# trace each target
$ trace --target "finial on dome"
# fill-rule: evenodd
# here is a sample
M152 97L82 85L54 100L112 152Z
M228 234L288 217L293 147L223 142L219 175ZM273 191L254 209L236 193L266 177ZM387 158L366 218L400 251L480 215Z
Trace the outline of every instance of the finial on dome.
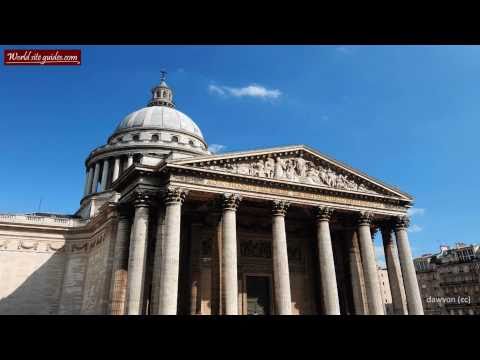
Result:
M156 86L152 89L152 98L148 104L148 106L162 106L175 107L173 100L173 93L172 91L165 82L166 78L167 71L163 70L160 71L161 75L160 84Z
M163 69L160 71L161 75L161 83L164 82L165 82L167 73L167 71Z

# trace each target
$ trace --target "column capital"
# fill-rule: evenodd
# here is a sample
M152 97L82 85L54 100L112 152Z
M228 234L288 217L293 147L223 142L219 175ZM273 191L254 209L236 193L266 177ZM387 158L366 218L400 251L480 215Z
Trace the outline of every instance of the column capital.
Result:
M330 207L323 206L319 206L315 208L316 216L317 221L330 221L332 215L334 211L334 209Z
M236 211L242 199L242 198L239 194L231 193L224 193L222 196L222 206L224 210L231 210Z
M274 200L272 204L272 214L275 215L285 216L288 209L290 205L290 203L286 201L280 200Z
M188 190L178 187L168 186L162 195L165 204L179 203L183 203L188 193Z
M135 208L142 207L147 207L151 206L153 201L155 197L155 193L150 191L138 190L134 192L133 199L133 204Z
M409 227L410 221L409 217L406 215L402 216L399 216L395 218L395 228L396 230L405 229Z
M359 226L364 225L370 225L374 217L373 213L364 211L363 211L359 213L357 221Z

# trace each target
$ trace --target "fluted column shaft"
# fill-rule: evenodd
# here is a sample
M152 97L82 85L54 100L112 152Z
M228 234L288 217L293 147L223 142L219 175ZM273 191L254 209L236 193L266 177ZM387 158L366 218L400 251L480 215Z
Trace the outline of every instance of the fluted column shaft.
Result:
M407 228L409 225L409 220L406 216L397 219L395 226L395 232L399 257L402 273L407 301L408 313L412 315L422 315L424 314L422 302L414 265L407 233Z
M84 192L84 196L86 196L90 194L92 186L93 176L94 168L90 167L88 173L85 188Z
M165 208L162 203L159 207L157 211L157 227L155 237L154 261L153 268L152 280L151 311L152 314L159 314L159 300L160 278L162 274L161 272L162 252L163 242L165 231Z
M274 201L272 212L272 254L273 264L274 286L274 290L275 310L277 315L291 315L292 311L291 292L289 270L287 241L286 237L285 220L285 216L290 203L283 201Z
M120 214L118 223L114 249L114 254L111 283L110 288L110 300L109 313L113 315L125 315L125 306L127 282L128 264L128 253L130 229L130 217L126 214Z
M236 211L241 199L241 197L235 194L224 194L223 199L222 228L222 274L224 301L225 306L223 313L226 315L238 315L238 288L237 265L237 245L236 222Z
M374 248L370 228L370 223L373 215L369 213L362 213L359 218L358 227L358 234L362 257L362 262L364 274L368 305L370 315L384 315L384 309L381 294Z
M356 315L368 315L368 306L363 269L358 238L357 231L353 231L348 233L349 238L347 239L348 243L348 247L349 265L351 277L352 289L354 305L354 310Z
M172 187L167 189L165 196L165 226L160 245L157 243L158 248L161 252L159 284L158 294L159 298L158 303L158 314L165 315L177 315L178 284L179 272L180 248L181 214L181 207L187 193L181 189Z
M115 158L112 177L112 182L113 182L118 179L120 171L120 163L121 159L118 157L116 158Z
M399 260L392 237L392 229L390 225L385 225L381 227L382 238L389 281L389 283L391 292L393 309L394 314L398 314L403 315L407 314L406 297L400 265Z
M145 277L147 250L147 240L149 220L149 196L144 194L138 194L134 204L135 206L135 212L131 235L129 253L127 295L127 315L140 315L142 311L145 283L144 285Z
M95 167L93 179L91 186L91 193L96 193L96 191L99 179L100 168L100 164L98 161L95 165Z
M320 269L321 291L325 314L330 315L340 315L340 310L336 277L333 253L330 231L329 226L329 221L333 211L332 209L324 207L319 207L317 210L317 235L318 253Z
M107 184L109 169L109 160L107 159L106 158L103 162L102 172L101 185L101 191L105 191L107 188Z

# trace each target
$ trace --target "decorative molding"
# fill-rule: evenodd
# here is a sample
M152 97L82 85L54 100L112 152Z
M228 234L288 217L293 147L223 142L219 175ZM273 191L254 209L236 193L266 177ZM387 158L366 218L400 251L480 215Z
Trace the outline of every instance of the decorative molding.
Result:
M286 216L287 211L290 205L290 203L286 201L280 200L274 200L272 203L272 214L276 216Z
M36 251L38 249L39 241L31 241L29 244L29 241L20 239L18 242L17 248L18 250L22 249L29 250L34 250Z
M404 212L406 208L398 202L400 200L384 199L372 199L366 194L337 192L339 193L330 193L329 189L323 188L311 187L300 189L290 183L269 183L260 178L254 180L245 178L243 179L237 179L219 178L220 174L214 174L206 173L199 175L195 170L175 168L178 173L171 175L171 181L175 181L180 186L186 186L193 185L200 191L209 191L210 188L220 189L224 191L239 191L257 194L262 198L269 196L281 196L295 199L299 203L306 201L319 201L326 202L338 205L342 208L353 207L360 207L384 211L395 212ZM358 211L358 209L352 209L351 210Z
M0 249L4 249L7 250L8 248L9 241L10 240L7 239L3 240L3 242L0 242Z
M242 199L240 195L232 193L224 193L222 199L223 210L231 210L236 211Z
M316 217L317 221L330 221L332 215L334 211L334 209L330 207L326 207L320 206L316 208Z
M369 226L371 223L374 217L373 213L369 212L360 212L358 218L358 225L361 226Z
M178 187L168 186L163 196L165 203L165 204L178 203L183 203L188 193L188 191L182 188Z
M47 251L60 252L64 252L65 250L65 244L63 243L54 242L50 242L48 243L47 244ZM56 245L58 246L55 246Z

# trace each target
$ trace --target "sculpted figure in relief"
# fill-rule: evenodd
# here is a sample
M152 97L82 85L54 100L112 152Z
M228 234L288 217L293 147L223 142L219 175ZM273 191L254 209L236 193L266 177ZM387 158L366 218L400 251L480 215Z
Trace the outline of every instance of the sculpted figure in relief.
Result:
M277 157L275 162L275 166L274 175L276 179L280 179L284 177L284 171L286 166L285 161L285 160L279 157Z
M264 168L265 172L265 176L269 178L273 178L274 177L275 165L275 161L274 159L269 157L265 162Z
M211 169L220 170L226 170L238 174L279 179L285 179L312 184L317 184L334 188L372 193L377 193L367 188L364 184L357 184L354 179L351 179L349 175L339 174L330 167L324 167L321 165L317 165L311 161L304 160L303 156L284 158L278 156L274 158L269 156L266 160L260 159L254 162L234 163L228 163L220 165L214 165L210 166Z

